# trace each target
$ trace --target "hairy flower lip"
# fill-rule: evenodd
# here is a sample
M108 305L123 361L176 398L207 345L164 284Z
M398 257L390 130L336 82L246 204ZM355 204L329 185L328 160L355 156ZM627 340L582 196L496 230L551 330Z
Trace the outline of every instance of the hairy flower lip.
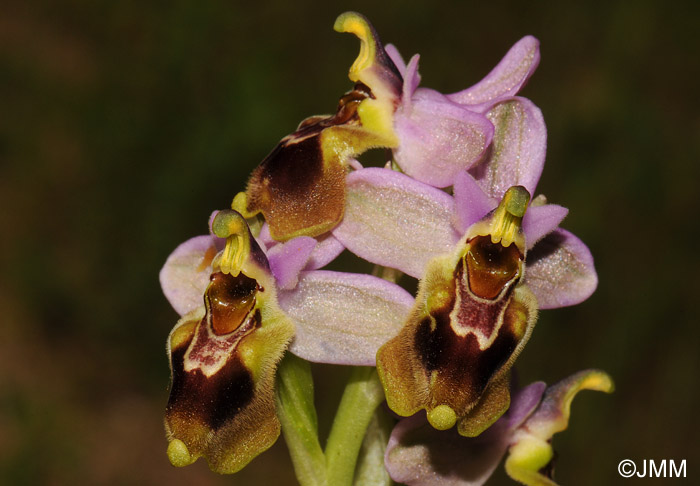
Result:
M219 212L212 220L215 233L226 237L226 246L210 263L210 280L203 294L201 306L180 319L168 338L167 349L171 372L171 388L165 415L166 434L169 440L168 455L173 465L185 466L204 456L213 470L223 473L232 473L238 471L277 440L281 429L274 407L274 383L277 364L294 334L294 326L278 307L274 282L267 259L252 235L244 219L238 212L230 211Z
M510 401L507 380L513 363L529 339L536 321L537 309L534 296L520 281L524 271L525 243L521 230L522 219L530 196L524 188L515 186L509 190L497 208L472 226L448 254L437 256L428 262L420 282L415 304L401 332L380 349L377 356L377 368L391 409L403 417L425 408L430 425L441 430L457 425L460 435L478 436L504 413Z

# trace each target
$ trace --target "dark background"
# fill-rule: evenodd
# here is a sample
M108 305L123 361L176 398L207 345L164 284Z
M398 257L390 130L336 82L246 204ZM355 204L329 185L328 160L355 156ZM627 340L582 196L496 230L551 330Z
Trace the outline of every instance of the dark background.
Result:
M698 2L454 2L429 6L391 1L334 6L302 1L249 2L33 1L6 0L0 8L0 387L0 484L255 484L295 484L282 441L236 476L222 477L209 472L203 461L182 470L169 466L161 422L169 377L163 342L177 317L160 292L157 274L170 251L187 238L204 233L210 211L227 206L252 169L305 116L334 111L338 97L352 85L345 75L358 50L356 38L332 32L335 16L350 8L368 15L385 42L394 42L406 58L419 51L424 85L449 94L479 81L520 37L531 33L541 40L542 64L523 92L543 110L549 133L547 165L538 189L551 201L571 208L564 226L584 239L595 256L601 285L588 301L576 307L542 312L538 327L517 364L522 380L553 382L583 368L600 367L613 375L618 389L611 397L587 391L576 399L570 430L555 437L560 482L572 485L624 484L616 471L620 459L687 459L689 477L698 479L698 300L699 179ZM334 408L333 378L324 378L317 394ZM316 372L325 377L346 371L318 365ZM490 484L510 484L500 470Z

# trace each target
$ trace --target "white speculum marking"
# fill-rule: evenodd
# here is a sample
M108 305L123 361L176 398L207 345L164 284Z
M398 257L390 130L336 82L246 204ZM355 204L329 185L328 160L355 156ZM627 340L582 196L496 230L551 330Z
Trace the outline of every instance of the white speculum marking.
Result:
M505 297L509 289L512 285L520 280L521 269L518 274L504 285L498 297L494 300L490 300L477 297L469 289L468 279L466 271L461 278L457 282L455 305L449 315L451 328L457 336L464 337L471 333L475 336L480 350L484 351L490 347L498 336L499 331L503 324L505 311L511 299ZM474 306L490 308L495 307L499 309L494 317L490 328L490 332L485 332L483 324L478 327L476 327L467 322L463 322L465 316L459 314L466 309L462 308L470 303ZM463 302L463 294L470 302Z
M191 372L198 369L207 377L213 376L228 362L241 339L246 335L249 328L254 325L254 310L250 311L244 321L236 330L229 334L220 336L215 334L210 321L211 317L208 313L198 326L196 334L189 346L184 358L184 372Z

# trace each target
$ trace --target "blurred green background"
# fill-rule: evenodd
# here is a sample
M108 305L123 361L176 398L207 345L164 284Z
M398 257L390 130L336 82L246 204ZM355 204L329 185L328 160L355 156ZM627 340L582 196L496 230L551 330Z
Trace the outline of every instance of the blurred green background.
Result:
M698 2L435 2L430 4L360 1L344 5L308 2L173 2L64 0L60 2L5 0L0 8L0 227L0 484L74 484L295 484L282 441L236 476L222 477L209 472L203 461L182 470L169 466L162 424L169 374L163 343L177 317L160 292L157 273L170 251L187 238L205 232L210 211L227 206L254 166L305 116L334 111L338 97L352 86L345 75L358 50L356 39L332 31L336 15L351 8L369 16L385 42L395 43L406 57L421 53L422 85L450 93L480 81L518 38L531 33L541 40L542 63L523 93L543 110L549 133L547 165L538 189L551 201L571 208L564 226L586 241L595 256L601 284L590 300L573 308L543 311L535 334L517 363L522 380L553 382L587 366L606 369L618 383L614 396L585 392L576 400L570 430L555 437L560 483L572 485L622 484L616 468L620 459L687 459L689 478L698 477L698 384L700 332L693 305L698 302L698 190L700 155ZM334 408L333 378L324 379L316 393ZM316 373L327 377L340 370L317 366ZM490 484L511 484L500 470Z

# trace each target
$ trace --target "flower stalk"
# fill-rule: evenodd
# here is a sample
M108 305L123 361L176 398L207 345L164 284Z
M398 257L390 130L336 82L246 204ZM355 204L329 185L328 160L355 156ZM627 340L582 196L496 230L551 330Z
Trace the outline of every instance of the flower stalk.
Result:
M276 404L284 438L289 450L296 476L301 486L323 486L327 485L325 470L325 457L318 439L318 427L317 416L314 404L313 380L309 363L288 352L280 364L278 371L276 393Z
M375 418L375 409L385 398L375 368L361 367L354 368L346 386L329 435L325 452L321 448L318 437L318 423L314 403L313 380L308 362L288 353L282 361L278 370L276 397L278 416L282 425L282 432L288 447L297 478L301 486L352 485L360 451L367 452L377 452L372 447L362 448L368 427ZM374 430L381 438L381 430ZM375 428L380 428L378 421Z
M367 367L358 367L353 369L343 395L327 442L326 453L328 480L328 485L341 486L349 486L353 485L353 479L358 456L368 427L377 408L384 399L384 394L375 368Z

